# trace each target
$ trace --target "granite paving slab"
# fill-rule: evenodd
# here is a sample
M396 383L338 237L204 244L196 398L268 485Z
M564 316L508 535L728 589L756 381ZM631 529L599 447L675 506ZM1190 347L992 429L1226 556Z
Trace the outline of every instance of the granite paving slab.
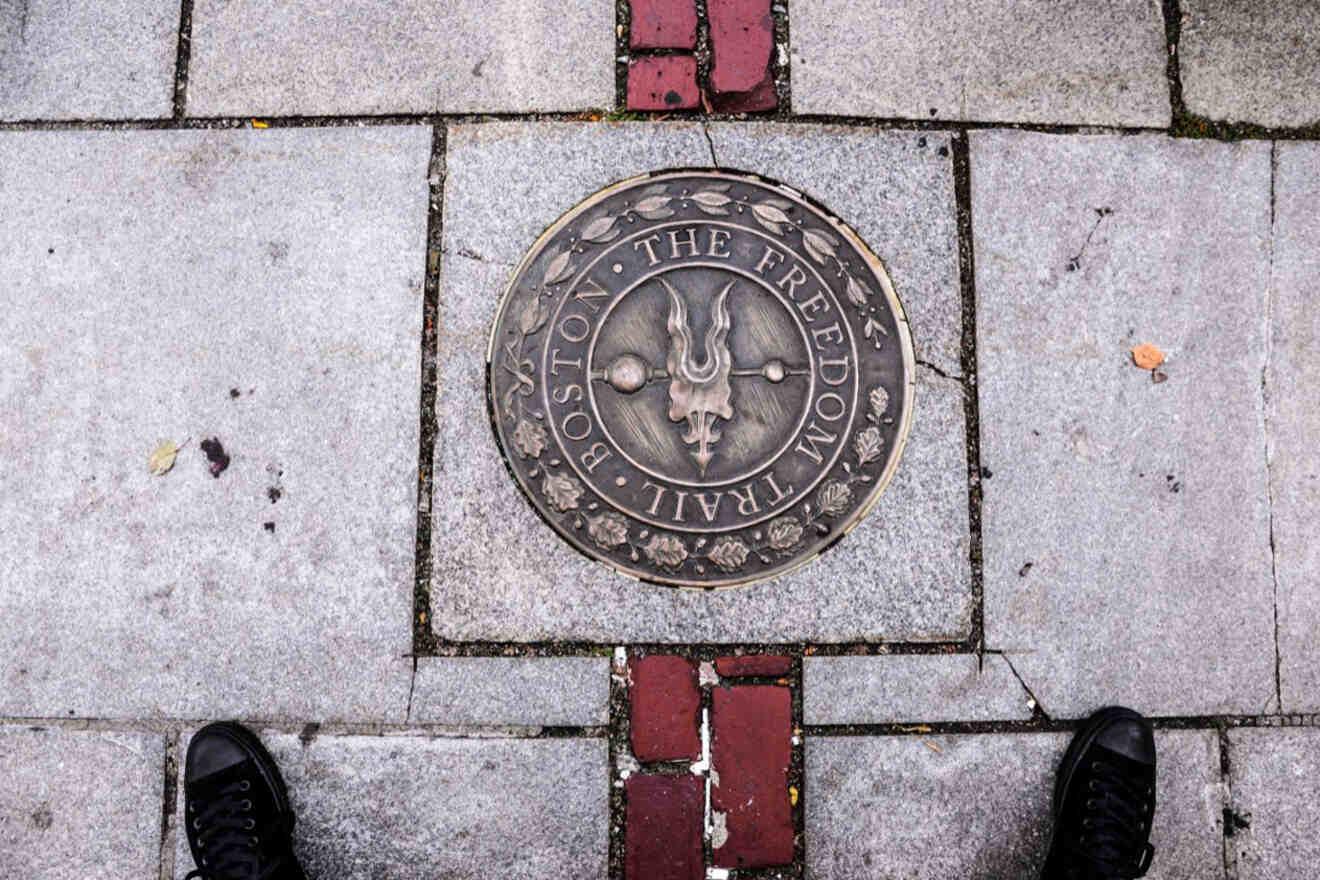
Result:
M1312 713L1320 711L1320 651L1313 637L1320 622L1320 549L1314 526L1316 509L1320 509L1320 452L1313 441L1319 426L1313 397L1320 384L1320 319L1314 307L1320 273L1320 226L1315 222L1320 210L1320 150L1316 144L1279 142L1277 146L1272 292L1271 361L1268 382L1272 532L1277 583L1279 671L1283 711Z
M0 5L0 120L47 120L168 117L172 114L180 5L168 0L106 0L94 4L65 0L19 0Z
M653 169L711 163L711 150L698 124L631 124L608 127L555 123L493 123L449 128L440 309L433 549L432 628L440 639L522 641L561 638L608 641L958 639L970 632L970 590L962 385L919 368L914 427L896 477L877 507L849 536L812 564L777 581L711 594L644 585L623 578L575 553L537 518L504 469L486 416L485 357L489 330L500 296L525 248L561 213L609 182ZM848 173L863 203L891 191L873 186L874 180L931 179L930 164L946 161L917 147L917 133L871 134L870 148L857 147L852 135L805 131L799 149L817 155L837 147L840 175ZM887 221L889 234L944 236L948 203L938 190L926 193L909 183L893 184L892 212L913 215L906 223ZM752 171L783 172L785 143L772 137L743 140L713 128L720 164ZM909 289L908 298L956 296L955 268L949 261L945 281ZM948 306L913 305L913 313L941 314ZM938 245L914 244L907 253L938 250ZM848 220L849 204L831 205ZM900 293L908 279L894 276Z
M74 877L114 880L159 876L165 757L165 738L159 734L131 731L88 731L35 726L0 726L0 851L0 868L6 876L34 880Z
M1320 123L1320 67L1313 47L1320 24L1320 8L1311 2L1261 3L1250 0L1183 0L1179 45L1180 75L1187 111L1214 119L1277 127L1301 127Z
M849 0L821 0L792 7L791 49L794 112L920 119L1167 127L1171 117L1167 79L1164 25L1159 0L1121 0L1100 4L1077 0L1042 4L1028 0L928 0L859 4Z
M308 0L273 4L259 0L198 0L193 9L192 44L188 89L188 110L191 115L348 115L394 113L434 113L562 111L611 107L614 102L614 6L587 0L550 4L526 3L515 0L434 4L413 0L335 2Z
M1231 836L1225 842L1226 854L1237 880L1291 880L1312 876L1320 851L1315 832L1320 816L1320 731L1313 728L1261 728L1232 730L1228 732Z
M915 722L1027 720L1033 715L1028 695L1002 656L989 654L980 659L974 654L899 655L807 657L803 659L804 685L804 721L808 724L866 724Z
M912 880L954 877L991 878L1037 876L1050 840L1052 791L1055 770L1071 737L1066 733L854 737L808 737L806 744L807 873L814 880L858 880L875 877L901 877ZM1206 880L1223 877L1222 797L1217 734L1212 730L1157 732L1157 807L1150 839L1156 849L1149 880Z
M407 735L303 737L266 731L260 737L279 765L297 817L293 848L308 876L347 880L414 880L437 877L471 880L495 876L517 880L550 877L605 878L607 865L608 789L607 746L603 739L434 738ZM181 827L177 831L173 877L182 878L194 865ZM176 816L182 815L182 756ZM185 756L187 740L184 736L178 753Z
M972 136L972 209L975 240L982 465L993 474L982 483L986 647L1003 650L1051 717L1080 717L1114 701L1157 715L1267 712L1275 709L1274 624L1262 399L1269 269L1270 145L1181 141L1155 136L1067 136L979 131ZM1131 348L1149 342L1169 357L1157 376L1134 365Z
M0 454L0 607L11 635L0 643L0 711L7 715L206 718L215 716L402 721L407 703L415 541L417 409L430 130L422 126L252 131L12 132L0 136L0 353L0 407L7 413ZM183 445L170 472L150 474L148 456L163 442ZM229 465L216 476L200 445L218 439Z
M711 123L708 128L715 158L721 166L755 171L795 187L843 216L882 259L909 318L916 358L953 375L961 374L962 319L958 269L958 249L950 135L943 132L880 132L870 129L840 126L810 126L767 123Z
M410 721L451 725L506 725L529 726L602 725L608 722L610 660L606 657L533 657L521 658L469 657L465 658L419 657L409 716Z

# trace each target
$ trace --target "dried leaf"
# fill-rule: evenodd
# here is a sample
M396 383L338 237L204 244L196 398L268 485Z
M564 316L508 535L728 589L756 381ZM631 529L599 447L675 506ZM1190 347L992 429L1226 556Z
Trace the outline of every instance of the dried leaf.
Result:
M1131 354L1134 364L1142 369L1153 369L1161 365L1165 360L1165 353L1154 344L1146 343L1132 349Z
M798 801L799 793L797 787L789 786L790 804L795 807Z
M942 749L935 742L928 740L923 741L926 746L936 753L942 753Z
M269 128L269 123L258 119L253 118L251 121L251 126L255 129L265 129Z
M148 465L151 474L157 476L165 475L174 466L180 447L171 442L167 441L157 447L149 456Z

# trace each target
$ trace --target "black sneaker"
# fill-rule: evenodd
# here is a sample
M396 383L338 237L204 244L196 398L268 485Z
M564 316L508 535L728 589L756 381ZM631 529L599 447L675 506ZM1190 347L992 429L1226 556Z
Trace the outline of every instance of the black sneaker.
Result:
M1075 736L1060 764L1054 794L1054 829L1042 880L1129 880L1145 876L1155 851L1148 841L1155 807L1156 763L1153 731L1149 722L1133 710L1111 706L1094 714Z
M295 817L288 800L286 788L274 760L254 734L235 722L217 722L204 727L193 736L187 751L185 769L185 826L187 838L197 868L185 877L206 880L307 880L292 851L292 833Z

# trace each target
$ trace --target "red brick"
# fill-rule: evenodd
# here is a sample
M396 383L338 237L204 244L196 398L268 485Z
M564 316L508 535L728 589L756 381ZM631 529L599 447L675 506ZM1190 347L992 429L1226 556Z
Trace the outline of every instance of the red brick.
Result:
M704 780L692 775L675 776L634 774L626 781L625 880L702 880L705 874L702 841L704 810Z
M711 786L712 809L726 813L727 841L713 851L715 864L720 867L741 868L789 864L793 858L794 835L787 777L791 754L792 728L790 690L775 686L742 686L714 689L712 713L712 767L720 784Z
M644 761L695 759L700 758L699 721L700 698L696 666L687 659L675 656L657 655L629 660L629 673L631 681L631 732L633 752L637 759Z
M694 49L696 44L697 18L693 0L630 0L631 13L630 22L630 47L636 49Z
M778 97L773 78L767 74L767 79L750 92L714 93L711 98L712 109L725 113L740 113L772 110L777 107Z
M783 676L790 673L792 662L791 657L774 655L748 655L737 657L724 657L715 659L715 669L719 675L728 677L751 676Z
M634 59L629 65L627 89L627 106L633 110L670 110L691 109L698 106L699 94L696 78L696 61L692 56L672 56L644 57Z
M713 56L711 74L711 85L717 97L726 96L731 102L735 93L746 93L755 98L756 109L767 109L766 104L773 95L773 79L770 66L774 45L774 23L770 8L770 0L708 0L707 7Z

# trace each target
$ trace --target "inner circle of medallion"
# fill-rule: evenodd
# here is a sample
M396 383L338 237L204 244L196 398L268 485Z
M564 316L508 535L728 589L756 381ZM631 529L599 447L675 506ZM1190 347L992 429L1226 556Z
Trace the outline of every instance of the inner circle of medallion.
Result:
M565 437L561 423L553 418L545 420L553 436L566 451L572 441L589 445L597 429L612 448L637 470L678 486L696 489L716 489L748 480L773 469L777 461L799 441L817 392L817 360L801 317L778 289L745 270L697 258L644 274L614 295L603 313L586 320L592 327L582 374L594 417L585 437ZM810 378L800 411L783 443L742 471L709 479L703 474L681 478L642 463L612 433L596 399L601 372L593 363L599 340L615 309L641 286L661 275L691 269L713 269L756 283L789 316L798 334L806 357L805 367L798 362L799 374ZM765 522L783 511L772 507L759 515L723 525L696 517L688 521L676 520L682 509L667 517L653 515L642 506L617 497L637 489L629 483L613 485L584 468L579 456L567 455L565 459L579 477L615 509L652 525L687 532L733 532ZM609 245L579 270L565 289L572 291L600 265L609 263L616 251L645 234L692 226L728 227L730 231L754 236L768 247L784 248L797 262L810 270L834 313L843 313L843 306L825 278L804 257L780 241L743 226L708 220L695 224L691 221L651 224ZM808 481L785 484L782 490L800 497L812 491L829 473L847 447L839 443L812 468ZM847 421L830 427L844 437L851 432L858 405L859 378L854 371L845 378L847 397L841 405ZM542 376L559 375L555 368L556 350L552 348L553 336L548 336L543 346L541 361ZM845 321L847 352L853 364L858 364L856 336L852 327ZM557 302L548 326L557 326L573 296L565 295ZM554 409L548 382L541 392L548 411ZM740 430L736 420L722 424L719 434ZM709 454L719 462L722 437ZM657 436L671 439L680 436L672 431L656 431ZM699 333L692 341L700 347ZM770 480L775 493L782 491ZM663 382L655 388L663 392Z
M671 586L720 587L751 583L790 571L818 555L859 524L893 476L911 424L915 363L906 317L880 260L848 225L790 187L748 174L715 169L662 171L613 184L568 210L537 239L504 291L487 351L488 403L497 441L515 481L541 517L571 545L620 572Z
M807 392L796 416L791 422L791 430L783 432L785 439L769 454L757 456L752 466L731 474L719 472L695 477L666 472L642 462L637 455L629 450L627 442L615 437L608 419L600 417L601 431L629 462L640 470L679 485L697 487L718 486L747 479L769 466L789 449L794 438L804 425L809 412L808 405L816 383L814 373L808 368L803 372L787 376L785 380L801 376L807 379ZM588 367L597 361L608 362L610 357L598 357L601 336L605 334L612 314L637 289L663 275L682 273L685 269L714 269L749 281L768 293L793 323L801 343L799 362L804 361L810 364L810 346L805 326L769 285L744 270L707 263L692 263L680 267L659 270L639 279L612 302L596 327L588 349ZM598 383L592 382L588 389L588 396L598 414L602 408L598 400ZM781 358L775 359L787 364L793 361ZM743 369L740 378L750 375ZM730 336L737 330L736 326L730 329Z

